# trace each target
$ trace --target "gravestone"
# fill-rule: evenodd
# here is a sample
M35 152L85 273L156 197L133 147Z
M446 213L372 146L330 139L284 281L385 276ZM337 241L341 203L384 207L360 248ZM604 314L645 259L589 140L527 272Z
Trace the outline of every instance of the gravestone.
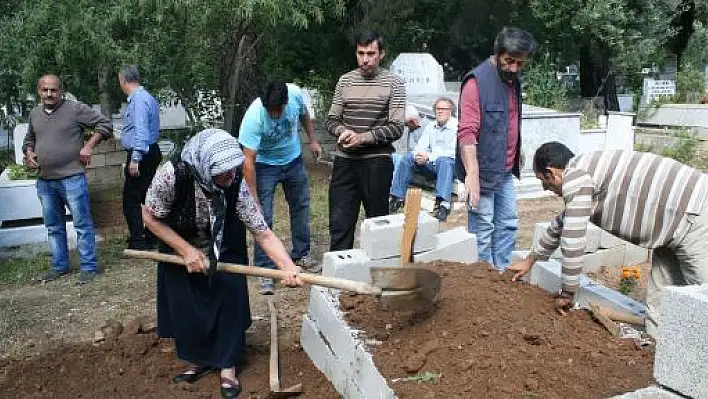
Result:
M413 95L445 92L445 85L443 68L431 54L427 53L401 53L393 62L390 67L391 71L401 76L405 81L407 95Z

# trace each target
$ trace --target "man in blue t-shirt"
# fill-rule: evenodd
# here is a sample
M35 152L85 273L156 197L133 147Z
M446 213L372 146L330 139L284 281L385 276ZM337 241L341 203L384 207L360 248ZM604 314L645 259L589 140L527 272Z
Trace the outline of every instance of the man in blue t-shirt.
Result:
M321 148L315 136L313 121L310 117L300 88L292 84L286 84L280 81L270 81L261 96L253 101L244 115L240 128L239 139L243 147L245 156L244 169L244 178L252 193L257 193L257 197L268 225L272 228L273 218L273 200L277 185L281 183L289 206L292 243L291 257L297 265L312 272L319 272L320 268L316 260L310 257L310 198L308 177L302 157L298 126L302 124L309 139L309 148L316 159L320 156ZM261 247L255 242L254 253L254 265L276 269L275 265L265 254ZM261 278L260 283L260 293L266 295L274 293L274 284L272 279Z

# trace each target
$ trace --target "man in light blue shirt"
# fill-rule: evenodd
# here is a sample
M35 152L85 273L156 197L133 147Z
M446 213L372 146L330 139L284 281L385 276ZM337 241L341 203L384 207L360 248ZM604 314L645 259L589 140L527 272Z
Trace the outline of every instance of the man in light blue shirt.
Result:
M256 193L263 213L268 224L272 229L273 217L273 200L277 186L281 183L289 207L292 244L291 256L297 265L305 269L315 272L320 271L317 262L309 256L310 248L310 203L309 180L302 157L298 126L302 123L309 140L309 148L317 159L322 150L315 136L313 122L307 109L301 89L295 85L277 81L270 81L260 97L253 101L245 113L240 127L239 138L244 150L244 178L252 193ZM276 268L273 263L256 242L254 249L254 264L261 267ZM260 294L274 294L274 285L272 279L260 279Z
M434 107L436 121L425 126L414 150L403 157L394 175L391 189L390 206L390 213L396 213L404 204L405 194L415 172L436 179L436 200L434 214L441 221L445 221L450 213L452 188L454 177L455 154L456 149L457 119L451 116L455 105L450 98L441 97L436 100Z
M159 105L153 96L141 86L139 72L135 65L125 65L118 74L119 83L122 90L128 97L128 103L124 118L124 125L121 135L121 143L127 152L123 193L123 211L130 233L128 248L142 250L154 248L158 242L149 230L144 228L141 213L141 206L144 202L146 193L160 163L162 158L157 142L160 134Z

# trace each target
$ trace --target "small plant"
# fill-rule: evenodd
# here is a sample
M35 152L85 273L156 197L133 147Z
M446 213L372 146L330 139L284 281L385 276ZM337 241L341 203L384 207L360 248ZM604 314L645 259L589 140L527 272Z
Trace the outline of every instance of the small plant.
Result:
M433 372L426 371L420 374L408 377L401 379L401 381L411 382L426 383L437 383L438 379L440 378L442 374Z
M635 143L634 146L634 151L641 152L653 152L653 146L649 144L641 143Z
M688 130L683 128L673 135L675 141L673 146L664 149L661 155L670 158L687 165L695 167L700 167L700 160L698 156L698 148L700 144L699 138Z
M38 169L32 169L24 165L19 165L14 163L7 166L8 172L8 176L10 180L30 180L37 179L38 175Z
M556 66L552 61L549 53L545 53L543 56L533 62L523 75L524 79L523 90L526 96L525 102L531 105L559 110L565 110L567 107L567 90L562 81L558 79Z

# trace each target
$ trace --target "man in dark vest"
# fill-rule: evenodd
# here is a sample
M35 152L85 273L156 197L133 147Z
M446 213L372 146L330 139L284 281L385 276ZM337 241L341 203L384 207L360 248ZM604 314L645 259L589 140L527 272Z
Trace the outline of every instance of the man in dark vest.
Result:
M477 235L479 260L488 262L501 272L511 264L511 254L515 247L518 224L514 179L520 177L521 139L520 133L522 102L519 75L527 59L535 50L536 44L531 34L519 28L504 27L494 41L494 55L463 77L461 88L458 136L459 159L464 167L460 169L468 195L468 231Z

